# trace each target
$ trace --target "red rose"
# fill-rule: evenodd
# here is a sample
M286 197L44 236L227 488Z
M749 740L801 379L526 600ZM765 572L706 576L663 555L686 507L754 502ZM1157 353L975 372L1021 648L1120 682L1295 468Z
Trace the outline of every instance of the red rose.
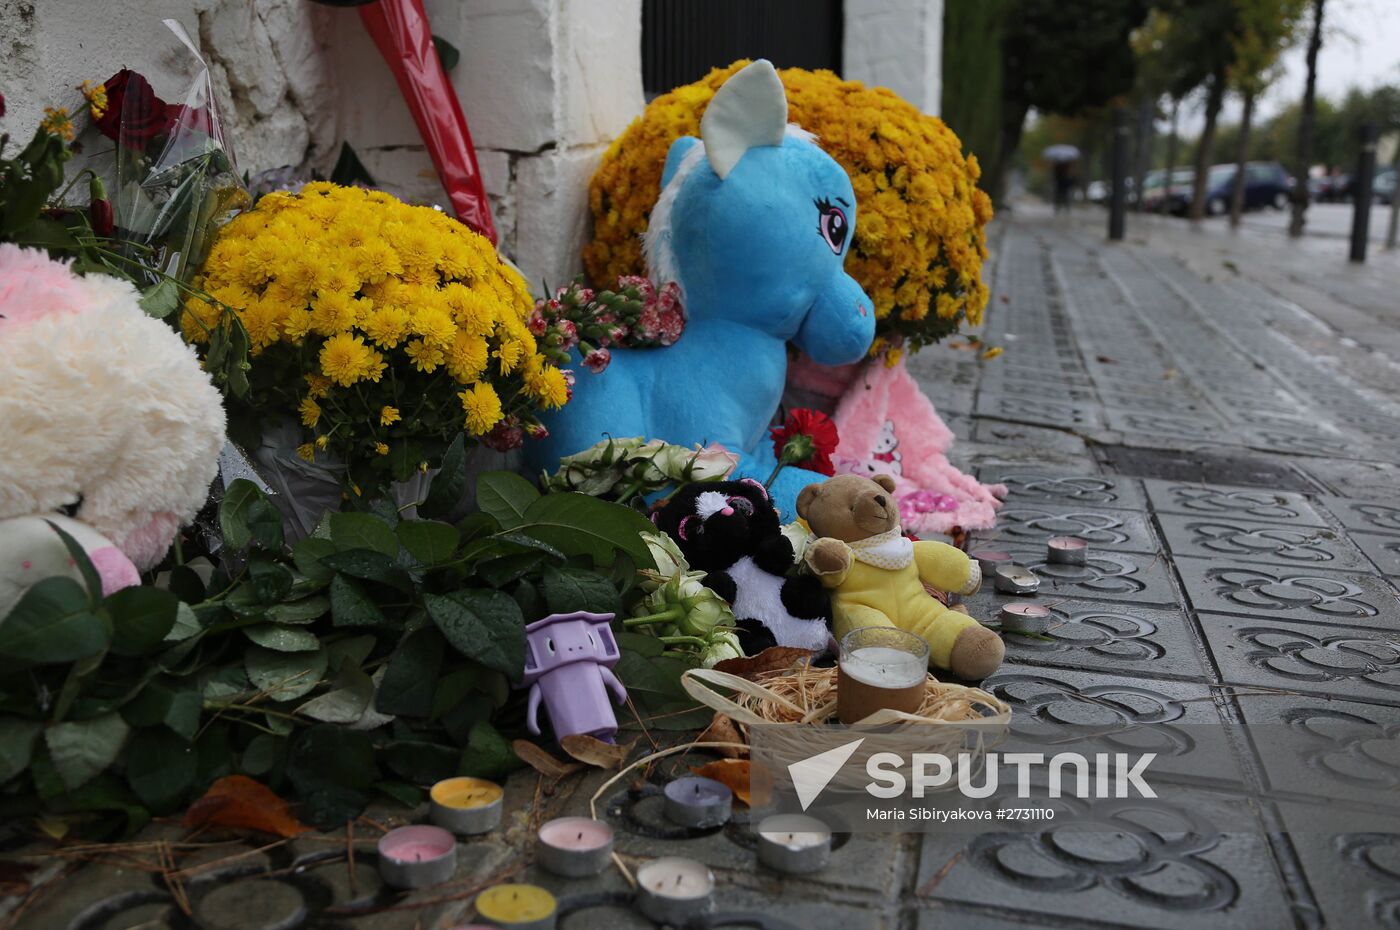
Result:
M839 443L839 437L835 424L824 413L804 408L791 411L781 427L772 427L770 431L774 444L774 453L781 465L797 465L828 476L834 475L834 466L830 458Z
M151 139L165 132L170 124L170 107L156 95L149 82L138 73L124 68L105 83L108 106L102 117L96 121L97 128L106 136L132 148L144 148Z

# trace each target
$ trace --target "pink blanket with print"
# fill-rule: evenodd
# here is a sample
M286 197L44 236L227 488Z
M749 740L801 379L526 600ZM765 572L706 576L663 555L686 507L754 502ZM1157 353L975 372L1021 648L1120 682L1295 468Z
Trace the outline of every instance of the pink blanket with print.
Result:
M872 475L883 473L895 476L903 527L916 535L947 532L956 525L968 530L992 528L1005 491L1004 485L985 485L954 467L945 455L955 438L902 362L891 368L878 360L866 364L846 389L833 416L841 439L833 461L838 472Z

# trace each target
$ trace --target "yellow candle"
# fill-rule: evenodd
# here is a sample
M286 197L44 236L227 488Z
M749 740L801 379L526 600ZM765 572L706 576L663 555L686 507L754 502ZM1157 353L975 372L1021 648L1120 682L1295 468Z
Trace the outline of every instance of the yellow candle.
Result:
M556 899L549 891L537 886L525 884L502 884L483 891L475 900L475 907L481 918L503 927L554 927L553 919L556 911Z
M470 777L456 777L437 782L431 789L430 796L433 801L446 807L461 809L477 808L491 804L501 799L503 795L502 787L487 780Z

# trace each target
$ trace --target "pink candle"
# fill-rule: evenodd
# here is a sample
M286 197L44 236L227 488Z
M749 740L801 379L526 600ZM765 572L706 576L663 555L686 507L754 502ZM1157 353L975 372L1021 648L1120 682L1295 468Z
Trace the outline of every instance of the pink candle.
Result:
M1049 627L1050 609L1040 604L1006 604L1001 607L1000 612L1001 628L1003 632L1022 633L1042 633Z
M1057 536L1049 539L1047 545L1047 561L1064 564L1084 564L1086 560L1088 545L1087 541L1081 538L1068 536Z
M986 549L977 549L969 553L970 558L978 562L984 575L991 575L999 565L1005 565L1013 563L1013 557L1008 553L1001 551Z
M614 835L612 827L601 821L583 817L564 817L549 821L542 826L538 835L537 859L542 868L565 877L582 877L599 874L607 867L611 856Z
M378 842L379 870L384 881L392 887L402 889L420 888L444 882L452 878L456 867L456 840L450 832L439 827L427 825L412 825L389 831Z

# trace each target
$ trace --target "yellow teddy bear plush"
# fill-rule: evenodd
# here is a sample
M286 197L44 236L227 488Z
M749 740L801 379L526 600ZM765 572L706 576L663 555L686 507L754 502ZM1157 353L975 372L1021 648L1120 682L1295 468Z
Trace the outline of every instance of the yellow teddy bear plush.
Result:
M917 634L929 644L930 663L963 679L981 679L998 669L1005 649L999 636L963 612L950 609L924 591L925 583L939 590L971 595L981 586L980 565L954 546L934 541L913 541L903 536L894 495L895 481L888 475L876 475L873 480L858 475L840 475L804 488L797 499L797 511L817 537L807 549L805 561L832 592L835 635L839 638L851 630L871 626L893 626Z

